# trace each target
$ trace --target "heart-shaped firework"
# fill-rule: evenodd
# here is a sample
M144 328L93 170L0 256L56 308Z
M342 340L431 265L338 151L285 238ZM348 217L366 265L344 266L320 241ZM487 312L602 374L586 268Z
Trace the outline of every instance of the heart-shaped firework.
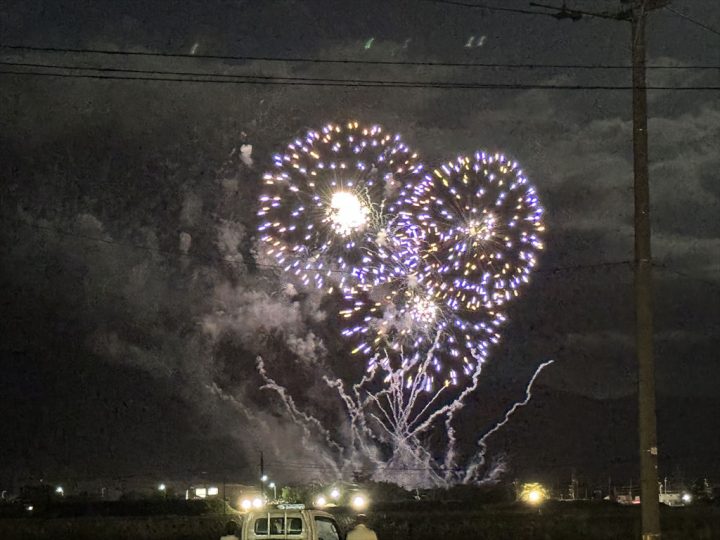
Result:
M542 249L543 213L536 192L516 162L500 154L477 153L469 157L460 157L423 176L423 166L398 136L388 136L379 125L364 129L355 121L341 126L331 124L289 144L286 153L275 157L275 171L265 175L266 191L261 197L261 246L287 273L322 290L328 280L340 287L343 335L353 342L353 353L367 358L369 370L379 363L389 374L400 370L410 379L424 369L428 383L441 376L445 384L454 384L462 374L471 376L488 355L489 346L499 340L498 328L506 319L500 308L519 294L537 263L537 253Z

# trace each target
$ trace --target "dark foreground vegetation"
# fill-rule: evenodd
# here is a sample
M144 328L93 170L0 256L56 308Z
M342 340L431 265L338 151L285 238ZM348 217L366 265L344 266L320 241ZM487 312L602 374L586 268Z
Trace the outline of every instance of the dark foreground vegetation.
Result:
M444 538L448 539L509 540L513 539L522 540L614 540L640 538L640 513L638 507L624 507L606 502L581 503L553 502L536 509L521 505L495 505L473 509L430 508L409 510L385 509L373 512L372 523L383 540ZM707 540L720 538L720 508L708 506L681 508L662 508L663 540L703 539Z
M640 537L639 508L619 506L608 502L548 502L538 509L519 504L490 504L444 503L437 501L418 501L377 504L369 514L372 526L378 533L380 540L422 539L535 540L624 540ZM122 501L115 503L103 503L96 507L61 504L32 516L9 517L8 507L4 509L5 517L0 520L0 537L4 540L121 540L219 540L225 522L230 519L241 520L241 516L220 504L203 501L159 501L153 502ZM684 508L662 508L663 540L708 540L720 538L720 506L698 505ZM345 509L334 509L341 523L348 524L351 516Z

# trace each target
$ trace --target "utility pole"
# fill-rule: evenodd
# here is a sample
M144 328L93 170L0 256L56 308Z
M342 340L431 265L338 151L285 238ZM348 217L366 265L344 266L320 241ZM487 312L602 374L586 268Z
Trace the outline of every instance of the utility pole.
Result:
M264 456L263 451L260 451L260 463L259 461L260 474L259 478L260 482L261 493L264 498L265 492L265 483L264 460Z
M633 0L631 21L632 35L633 126L635 251L634 256L636 328L636 350L638 365L638 416L640 461L642 540L655 540L661 538L659 499L657 454L655 373L654 369L653 346L652 263L648 154L645 31L646 10L664 6L667 2L658 2Z
M633 137L634 201L634 276L636 353L638 365L638 412L642 540L657 540L661 538L657 460L656 405L653 345L652 266L648 156L645 27L647 12L666 6L670 0L621 0L631 6L618 12L591 12L566 8L565 4L559 7L536 3L530 5L557 10L551 16L560 19L568 18L574 21L586 16L621 21L631 22Z

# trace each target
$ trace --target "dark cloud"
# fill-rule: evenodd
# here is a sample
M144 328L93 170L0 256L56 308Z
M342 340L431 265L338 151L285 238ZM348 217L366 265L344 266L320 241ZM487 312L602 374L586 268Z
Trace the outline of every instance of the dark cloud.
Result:
M252 477L252 464L260 447L276 458L294 442L298 461L330 458L319 434L309 439L287 419L272 393L261 389L255 356L262 353L271 376L296 391L298 403L332 425L343 425L321 376L325 372L356 379L361 368L351 362L333 324L332 303L291 290L259 262L254 251L255 209L260 175L274 152L296 133L330 119L353 117L380 123L400 132L432 163L478 148L507 151L521 162L537 186L548 211L548 246L537 275L523 298L512 307L504 341L491 358L476 410L489 393L498 409L520 389L541 360L557 359L541 380L561 399L629 398L634 386L632 283L632 174L630 97L619 93L532 91L501 92L230 86L43 79L2 76L0 83L0 163L3 228L0 232L4 397L1 430L19 433L8 461L27 468L95 474L111 461L116 471L193 470L198 464ZM340 14L334 2L188 3L172 9L141 2L7 4L0 13L0 33L7 42L162 50L291 55L474 61L626 63L626 49L627 29L594 20L560 29L555 21L492 16L408 2L361 2ZM655 271L658 383L661 393L688 397L709 396L718 377L717 346L719 262L717 147L720 113L713 94L656 92L649 96L654 249L661 266ZM599 74L382 67L357 69L352 76L493 81L598 82ZM691 32L678 44L677 19L657 16L649 42L653 62L696 64L707 61L707 42ZM249 71L280 75L334 76L338 67L242 63ZM706 84L712 75L652 72L650 80L670 84ZM185 68L180 61L154 59L143 62L144 68ZM200 64L213 71L238 67L229 61ZM486 35L483 47L463 47L472 36ZM242 157L241 144L252 144L252 162ZM116 59L118 67L137 67L138 60ZM544 431L548 416L535 429L528 419L527 432ZM618 73L607 80L625 84L628 77ZM582 410L565 425L583 423Z

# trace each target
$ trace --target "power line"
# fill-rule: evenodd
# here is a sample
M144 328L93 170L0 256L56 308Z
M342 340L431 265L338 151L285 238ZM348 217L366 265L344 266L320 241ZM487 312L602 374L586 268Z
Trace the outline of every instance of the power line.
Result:
M161 249L156 247L128 242L123 242L69 231L55 227L40 225L18 220L12 220L17 224L39 230L56 233L63 236L121 247L151 252L175 258L188 258L210 262L221 262L245 266L245 262L229 257L182 253L175 251ZM587 270L599 270L633 265L634 261L630 259L559 266L547 268L540 267L534 271L539 274L555 274ZM720 284L694 276L685 272L679 271L669 267L666 263L656 262L653 266L661 270L673 273L681 277L701 282L713 287L720 287ZM259 263L255 262L254 267L282 271L283 267L279 265ZM329 270L334 273L344 273L338 270Z
M603 19L616 20L630 20L632 15L632 9L626 9L615 12L591 12L583 10L571 8L567 8L563 2L563 6L556 6L534 2L530 2L531 6L557 10L554 14L548 13L544 13L559 19L568 18L578 20L584 16ZM717 35L720 35L720 31L706 24L667 5L662 6L662 8L673 14L686 20L704 29ZM645 65L645 69L651 69L654 67Z
M213 262L226 262L245 266L245 262L231 258L219 256L205 256L197 254L181 253L175 251L165 250L156 247L128 242L123 242L69 231L55 227L30 223L19 220L12 220L15 224L39 230L56 233L63 236L121 247L146 251L177 258L188 258ZM632 260L619 260L602 262L542 268L535 271L539 273L553 273L583 270L603 269L634 264ZM255 263L254 267L279 270L285 269L281 265ZM339 270L329 270L335 273L346 273Z
M484 4L480 4L460 1L458 0L423 0L426 2L453 6L467 8L484 10L492 12L505 12L525 15L540 16L551 16L553 15L545 11L532 10L517 8L511 8Z
M323 470L332 471L336 470L331 466L320 462L295 462L279 459L275 459L268 462L268 469L275 470L301 469L312 470ZM376 470L401 471L433 471L437 472L448 471L463 471L467 468L461 466L449 467L416 466L383 464L377 464L366 468ZM561 464L556 467L570 469L574 465L593 463L598 461L590 458L580 462L575 462L572 464ZM635 457L615 458L611 465L619 465L636 461ZM358 467L356 472L362 472L366 467ZM544 468L553 468L553 465L548 465Z
M571 69L594 70L630 70L633 66L614 64L558 64L536 63L500 63L421 61L349 59L302 57L285 57L175 53L100 49L88 48L72 48L46 47L23 45L0 45L0 49L68 54L99 55L137 57L190 59L195 60L253 61L266 62L355 65L390 66L489 68L526 69ZM653 65L646 68L651 69L674 70L695 70L720 69L720 66L701 65L673 66Z
M671 6L665 6L664 9L698 26L710 32L720 36L720 31L717 30L696 19L670 7Z
M720 290L720 283L711 281L700 277L694 276L691 274L671 268L665 264L660 263L660 264L655 265L655 268L674 274L685 279L688 279L702 283L710 287Z
M555 274L570 271L590 269L603 269L621 266L629 266L635 263L633 260L628 259L626 260L621 260L605 262L580 264L567 266L562 266L550 268L539 268L534 270L534 272L541 273L551 273Z
M450 90L476 90L480 89L493 90L563 90L626 91L634 88L630 85L537 84L457 82L433 81L407 81L372 79L342 79L229 74L202 72L181 72L117 68L58 65L8 62L0 62L0 65L43 70L45 71L21 71L10 69L0 70L0 74L22 76L34 76L62 78L156 82L177 82L211 84L302 86L365 88L445 89ZM720 86L646 86L646 90L681 91L720 91ZM98 73L68 73L67 70ZM47 69L66 70L62 72L51 72Z
M218 256L204 256L197 254L186 254L168 250L164 250L156 247L128 242L124 242L68 231L55 227L35 224L17 220L13 220L16 224L41 231L52 232L64 236L99 243L150 252L172 257L186 257L209 262L224 262L245 265L244 261L239 261L233 258ZM279 268L279 266L256 263L256 267Z
M543 4L531 1L529 5L554 10L554 13L547 14L558 20L565 19L570 19L574 21L578 21L584 16L617 21L618 20L627 20L631 11L626 10L615 12L593 12L567 7L563 1L562 6Z

